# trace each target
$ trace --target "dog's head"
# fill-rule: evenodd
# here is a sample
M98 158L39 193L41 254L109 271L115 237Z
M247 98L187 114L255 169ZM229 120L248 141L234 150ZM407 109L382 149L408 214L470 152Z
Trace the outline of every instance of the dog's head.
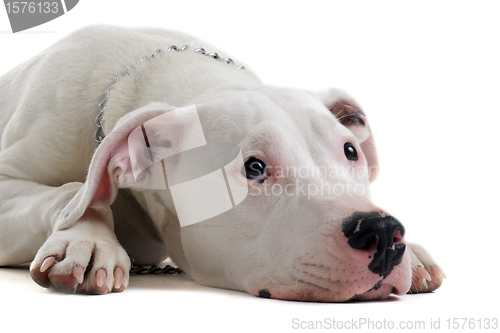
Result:
M242 85L220 88L200 97L191 106L178 109L165 105L153 105L130 113L116 125L95 154L87 183L67 211L72 207L111 203L119 187L127 187L144 192L150 203L150 213L161 217L161 209L176 213L177 220L163 221L164 235L169 253L177 264L199 283L212 286L246 291L257 296L291 300L328 301L346 301L352 299L374 299L387 297L390 293L403 294L409 290L411 278L409 258L405 253L404 228L398 221L372 204L369 198L369 182L377 175L377 158L372 136L365 114L352 98L340 91L333 89L319 94L289 89Z

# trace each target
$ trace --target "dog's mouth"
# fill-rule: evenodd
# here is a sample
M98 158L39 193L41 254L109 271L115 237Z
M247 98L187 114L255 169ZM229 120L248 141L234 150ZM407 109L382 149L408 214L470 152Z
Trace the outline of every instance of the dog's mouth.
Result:
M398 289L392 285L387 283L383 283L384 279L378 281L374 286L365 292L361 294L356 294L347 301L358 301L375 300L379 300L387 298L391 294L398 294Z

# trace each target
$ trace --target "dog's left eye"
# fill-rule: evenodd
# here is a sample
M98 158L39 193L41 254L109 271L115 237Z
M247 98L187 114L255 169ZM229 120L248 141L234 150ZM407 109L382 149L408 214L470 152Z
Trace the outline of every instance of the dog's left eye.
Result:
M357 161L358 159L358 154L356 148L350 143L345 143L344 146L344 152L347 159L351 161Z
M250 157L245 163L242 169L242 174L246 176L246 178L252 180L256 180L260 183L264 182L266 178L266 164L261 160L254 157Z

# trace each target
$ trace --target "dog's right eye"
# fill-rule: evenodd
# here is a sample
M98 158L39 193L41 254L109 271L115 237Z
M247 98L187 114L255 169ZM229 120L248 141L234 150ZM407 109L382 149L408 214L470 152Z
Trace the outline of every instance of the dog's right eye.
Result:
M250 157L245 163L242 169L242 173L247 179L251 180L255 180L260 183L263 183L267 177L266 168L266 164L261 160L254 157Z

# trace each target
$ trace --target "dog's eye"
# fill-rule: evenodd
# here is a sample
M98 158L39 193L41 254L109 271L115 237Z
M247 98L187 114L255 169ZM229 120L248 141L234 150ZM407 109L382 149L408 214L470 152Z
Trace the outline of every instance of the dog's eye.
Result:
M242 169L242 174L246 176L246 178L252 180L256 180L260 183L264 182L267 175L266 174L266 166L264 162L254 157L250 157L245 163Z
M358 159L358 154L356 148L350 143L345 143L344 146L344 152L347 159L351 161L357 161Z

